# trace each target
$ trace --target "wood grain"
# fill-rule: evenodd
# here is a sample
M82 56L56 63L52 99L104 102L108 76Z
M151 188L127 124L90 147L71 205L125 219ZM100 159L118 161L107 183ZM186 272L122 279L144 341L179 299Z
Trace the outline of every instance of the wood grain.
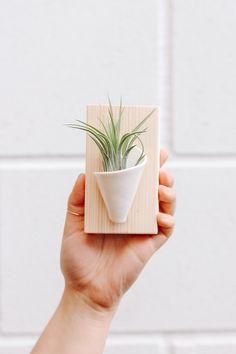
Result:
M145 127L148 127L148 131L142 134L142 139L148 160L143 173L141 181L126 222L122 224L113 223L109 220L106 209L95 179L93 172L98 171L102 171L102 166L100 153L96 145L88 135L86 138L86 178L85 201L85 232L90 233L127 234L157 234L158 231L156 219L158 211L158 191L160 147L159 106L146 122ZM121 131L123 133L131 130L155 107L151 106L125 106L122 122ZM108 105L89 105L87 108L87 123L91 124L97 128L102 129L99 119L106 120L108 116ZM114 116L118 117L119 106L113 106Z

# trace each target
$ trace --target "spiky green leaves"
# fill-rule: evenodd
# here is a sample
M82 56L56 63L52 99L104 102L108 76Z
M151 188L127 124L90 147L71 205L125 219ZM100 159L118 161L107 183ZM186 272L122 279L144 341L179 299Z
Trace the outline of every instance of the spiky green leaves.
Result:
M122 104L122 99L120 99L119 113L117 121L114 119L114 115L112 106L109 96L108 98L109 103L108 110L108 118L106 123L101 120L102 130L96 128L89 124L79 120L74 124L67 124L67 126L87 132L88 134L96 144L102 156L103 166L103 171L114 171L124 169L126 168L127 159L129 154L136 145L140 145L142 151L136 163L136 165L142 161L145 155L143 143L140 138L140 135L147 131L147 128L142 128L144 124L153 113L156 110L154 109L130 132L126 133L122 136L120 136L122 116L124 111Z

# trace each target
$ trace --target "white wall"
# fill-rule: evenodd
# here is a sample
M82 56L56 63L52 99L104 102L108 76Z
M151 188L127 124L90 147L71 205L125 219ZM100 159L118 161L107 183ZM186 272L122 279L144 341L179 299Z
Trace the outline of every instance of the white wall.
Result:
M106 0L94 1L58 0L30 1L0 0L0 238L1 242L0 267L0 354L22 354L29 351L57 304L62 288L62 279L59 269L59 251L67 197L76 177L84 168L84 138L77 132L67 129L62 125L78 117L84 117L86 103L104 103L108 92L114 102L118 102L121 93L126 104L160 104L162 116L162 145L168 147L173 155L168 167L176 177L178 204L175 236L150 262L135 285L127 294L113 323L105 354L125 353L130 354L232 354L236 352L236 279L234 273L236 240L235 236L236 216L235 212L236 144L235 94L236 90L236 48L234 44L236 33L236 3L232 0L171 0Z

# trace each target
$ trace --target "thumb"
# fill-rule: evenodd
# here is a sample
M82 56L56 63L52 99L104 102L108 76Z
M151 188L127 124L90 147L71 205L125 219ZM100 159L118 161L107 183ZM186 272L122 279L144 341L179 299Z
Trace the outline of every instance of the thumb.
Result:
M73 231L71 229L76 227L79 226L79 223L84 220L84 211L85 189L85 176L82 172L78 177L75 183L68 199L67 206L67 212L64 231L64 234L69 234Z
M80 213L82 208L84 208L85 188L85 176L82 172L78 177L75 183L71 193L69 197L67 206L69 210L76 213Z

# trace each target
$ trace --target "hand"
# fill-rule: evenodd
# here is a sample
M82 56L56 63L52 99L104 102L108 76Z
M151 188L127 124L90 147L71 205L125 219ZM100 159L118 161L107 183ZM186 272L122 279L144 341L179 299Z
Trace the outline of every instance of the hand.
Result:
M173 231L174 222L173 217L175 206L175 194L172 188L173 179L169 173L161 169L159 179L159 202L160 212L157 218L159 229L158 235L123 235L85 234L84 229L84 207L85 175L80 175L73 189L68 201L68 209L81 215L73 215L67 212L61 251L61 265L65 280L65 288L60 302L54 314L33 349L32 354L52 353L63 354L73 354L77 353L92 354L102 354L110 324L120 299L125 292L135 280L152 254L164 244ZM161 165L168 157L167 151L161 151ZM91 332L94 336L91 342Z
M160 211L157 218L159 229L158 235L124 235L96 234L86 234L84 231L84 209L85 177L83 173L79 176L74 186L68 201L68 210L81 214L79 216L67 213L64 230L61 252L61 266L65 281L65 286L67 290L77 296L94 309L101 311L113 311L117 306L122 296L133 283L136 279L147 262L156 250L158 250L166 241L172 233L174 225L174 215L176 198L173 188L173 177L165 170L161 169L159 177L159 205ZM167 151L161 150L161 166L167 160L168 156Z

